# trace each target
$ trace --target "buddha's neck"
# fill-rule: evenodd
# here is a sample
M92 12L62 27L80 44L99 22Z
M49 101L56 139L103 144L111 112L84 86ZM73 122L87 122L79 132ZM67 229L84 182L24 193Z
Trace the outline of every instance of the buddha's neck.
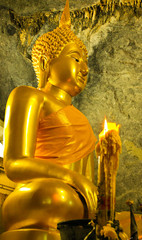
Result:
M45 92L55 97L57 100L65 103L65 105L70 105L71 103L71 97L68 93L61 89L49 83L47 83L46 87Z

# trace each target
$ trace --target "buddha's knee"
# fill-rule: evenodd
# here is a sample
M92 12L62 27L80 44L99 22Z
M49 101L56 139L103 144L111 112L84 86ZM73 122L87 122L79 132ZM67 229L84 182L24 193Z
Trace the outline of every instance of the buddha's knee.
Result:
M84 214L84 208L82 203L77 193L68 185L60 180L54 179L38 179L34 181L29 183L28 183L21 187L15 190L6 200L3 206L3 216L6 229L14 229L26 227L50 228L56 228L58 222L67 220L83 218Z

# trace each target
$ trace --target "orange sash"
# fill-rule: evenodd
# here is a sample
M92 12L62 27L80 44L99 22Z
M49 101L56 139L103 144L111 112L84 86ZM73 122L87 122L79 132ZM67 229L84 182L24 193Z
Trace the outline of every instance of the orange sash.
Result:
M95 145L96 139L94 135L93 131L86 117L77 109L72 105L70 105L62 109L57 112L52 113L40 122L37 134L37 141L36 146L35 157L48 160L48 161L52 161L58 164L62 164L63 165L75 162L86 156L90 153L95 149Z

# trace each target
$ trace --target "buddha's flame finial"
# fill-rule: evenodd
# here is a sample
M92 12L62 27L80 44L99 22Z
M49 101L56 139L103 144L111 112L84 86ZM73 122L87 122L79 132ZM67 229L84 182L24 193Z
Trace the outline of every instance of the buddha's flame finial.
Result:
M69 12L69 0L67 0L66 3L64 10L62 14L61 19L59 25L59 27L63 27L66 26L71 27L70 10Z

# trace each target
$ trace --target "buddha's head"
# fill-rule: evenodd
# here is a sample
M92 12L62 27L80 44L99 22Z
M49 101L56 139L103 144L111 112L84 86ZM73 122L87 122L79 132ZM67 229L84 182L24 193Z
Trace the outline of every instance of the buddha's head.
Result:
M74 96L83 90L86 84L87 80L88 69L87 64L87 51L85 46L83 43L70 29L71 25L69 10L69 1L67 0L65 8L63 13L61 19L59 26L51 32L46 33L39 37L36 42L33 48L32 55L33 64L36 74L38 81L38 88L44 88L49 81L53 85L62 89L69 93L72 96Z

